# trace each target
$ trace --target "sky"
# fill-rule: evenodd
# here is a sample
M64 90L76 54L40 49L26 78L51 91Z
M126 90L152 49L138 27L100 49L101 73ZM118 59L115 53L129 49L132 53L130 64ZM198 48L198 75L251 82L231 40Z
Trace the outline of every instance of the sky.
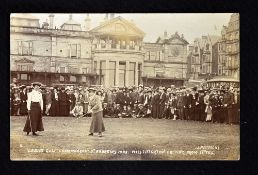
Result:
M220 35L223 24L227 26L230 19L231 13L115 13L115 17L120 16L130 21L133 20L137 27L139 27L146 34L144 38L144 42L155 42L159 36L163 36L165 29L169 36L178 31L179 35L183 34L185 39L191 44L195 38L200 37L207 34L214 35ZM89 14L91 21L91 29L98 26L104 19L106 13L100 14ZM69 14L60 14L55 14L54 20L54 24L58 29L65 22L69 19ZM74 13L72 17L76 21L82 24L82 28L84 25L84 20L88 14L85 14ZM41 24L47 20L49 21L47 13L32 13L32 15L39 18Z

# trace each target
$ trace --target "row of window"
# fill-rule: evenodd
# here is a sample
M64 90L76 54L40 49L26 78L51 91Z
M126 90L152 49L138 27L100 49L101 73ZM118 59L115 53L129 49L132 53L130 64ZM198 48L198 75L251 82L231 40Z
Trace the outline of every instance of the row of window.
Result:
M30 80L30 76L27 74L20 74L20 77L17 79L24 80ZM68 77L70 82L77 82L77 77L72 75ZM65 82L65 76L60 75L59 80L61 82ZM86 82L87 80L86 76L82 76L81 78L81 82Z
M160 61L161 61L162 53L162 51L152 52L154 51L147 51L145 56L145 60Z
M35 47L33 47L33 42L31 41L18 41L18 54L21 55L34 55L34 51ZM68 57L73 58L81 58L81 45L79 44L69 44L68 46L69 50ZM62 50L59 51L62 52ZM46 51L48 51L47 49Z
M21 64L23 65L17 64L17 70L20 71L33 71L33 64L26 64L28 65ZM67 68L68 69L67 67L59 67L59 72L61 73L65 73L69 72L74 73L80 73L80 69L78 68L76 68L70 67L68 72ZM81 73L90 73L89 68L81 68Z
M226 48L226 51L229 52L234 52L239 51L239 43L236 43L232 44L228 44Z

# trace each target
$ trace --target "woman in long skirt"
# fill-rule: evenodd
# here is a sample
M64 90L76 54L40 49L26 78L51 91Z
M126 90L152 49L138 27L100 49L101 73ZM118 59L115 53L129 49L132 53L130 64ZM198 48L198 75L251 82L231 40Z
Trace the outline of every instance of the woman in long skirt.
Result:
M28 94L27 109L28 107L28 115L23 131L28 133L27 134L28 136L31 131L33 135L37 136L36 132L39 131L44 131L42 119L43 106L43 102L42 95L39 91L40 83L33 83L34 90Z
M207 114L206 118L206 122L210 122L212 119L212 108L210 104L208 104L205 111Z
M98 136L101 137L102 137L102 132L106 131L105 130L104 124L103 121L103 112L101 100L99 96L95 94L95 89L91 88L89 88L89 111L87 112L92 114L92 120L89 133L90 132L89 136L93 136L93 133L98 133Z

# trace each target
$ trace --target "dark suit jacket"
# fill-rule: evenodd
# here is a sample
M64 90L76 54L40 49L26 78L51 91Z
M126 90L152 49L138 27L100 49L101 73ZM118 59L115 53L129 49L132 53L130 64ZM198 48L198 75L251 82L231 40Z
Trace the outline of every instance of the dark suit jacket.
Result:
M160 105L165 105L165 104L167 97L165 93L161 94L159 102Z

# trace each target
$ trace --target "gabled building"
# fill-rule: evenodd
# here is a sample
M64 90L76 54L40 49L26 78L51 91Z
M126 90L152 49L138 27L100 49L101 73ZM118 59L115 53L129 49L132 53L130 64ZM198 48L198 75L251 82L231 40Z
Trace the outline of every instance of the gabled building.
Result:
M189 61L191 64L189 71L190 71L189 74L192 79L208 79L218 74L218 42L220 38L220 36L208 35L204 36L200 37L202 38L196 38L193 45L189 54L190 54L190 58L188 58L192 61Z
M169 37L165 31L163 36L159 37L155 43L144 43L145 54L144 67L143 81L150 86L160 86L158 85L166 86L170 84L173 84L177 86L182 86L187 77L186 78L187 66L187 47L188 43L183 36L184 35L179 36L177 32Z
M240 21L239 17L239 13L234 13L233 15L232 13L230 20L226 29L225 35L226 55L225 68L227 77L228 76L230 76L234 78L239 79L240 67L240 53L239 38L240 32L239 25Z
M179 86L183 84L186 79L187 59L187 42L182 35L176 33L170 36L163 37L159 37L155 43L143 43L145 33L132 22L121 17L107 14L103 22L97 27L90 29L90 18L88 14L85 17L85 23L83 26L77 22L69 15L68 20L59 27L54 26L55 17L54 13L49 15L49 25L47 21L40 27L38 19L29 14L17 14L11 16L10 37L10 61L11 79L16 78L20 83L29 84L34 81L39 81L47 85L61 85L69 84L92 85L100 84L106 87L119 86L129 86L143 84L149 86L169 86L172 84Z
M144 56L144 52L142 44L145 33L138 28L135 24L130 22L119 16L115 18L107 19L99 26L89 31L93 37L92 46L92 52L93 68L100 77L99 84L103 84L107 87L114 86L128 86L137 85L141 83L141 78L143 67Z

